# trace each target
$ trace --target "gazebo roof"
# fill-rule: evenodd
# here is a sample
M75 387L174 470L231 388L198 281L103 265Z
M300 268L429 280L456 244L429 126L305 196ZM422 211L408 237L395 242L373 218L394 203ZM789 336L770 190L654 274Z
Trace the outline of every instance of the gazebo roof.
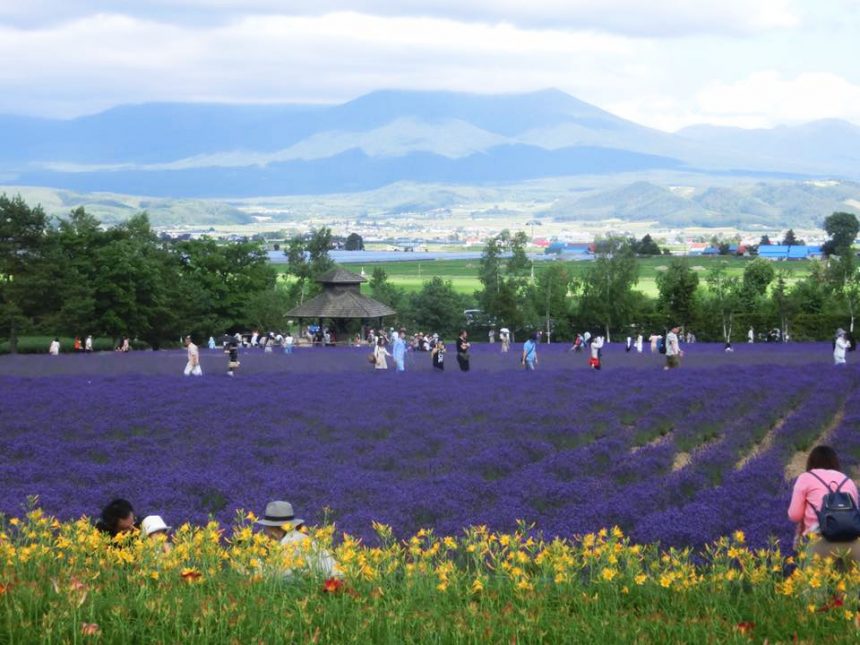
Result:
M297 318L377 318L396 314L395 310L373 299L351 290L332 290L326 289L322 293L287 312L287 316Z
M339 267L337 267L316 278L316 282L327 285L350 284L360 284L367 281L363 276Z

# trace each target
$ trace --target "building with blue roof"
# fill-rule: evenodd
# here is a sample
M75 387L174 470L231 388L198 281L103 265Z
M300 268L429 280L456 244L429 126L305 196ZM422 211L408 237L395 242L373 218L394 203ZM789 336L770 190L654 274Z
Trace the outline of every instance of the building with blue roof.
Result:
M822 255L821 247L808 245L794 245L790 246L784 245L763 245L758 247L758 255L763 258L775 260L798 260L818 258Z

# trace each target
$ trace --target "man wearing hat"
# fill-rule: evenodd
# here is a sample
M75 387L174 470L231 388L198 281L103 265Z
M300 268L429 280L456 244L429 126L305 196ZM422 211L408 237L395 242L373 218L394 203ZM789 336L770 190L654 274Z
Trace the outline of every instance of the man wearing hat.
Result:
M285 501L272 501L267 504L264 516L255 523L263 527L264 534L288 548L291 554L301 556L307 566L313 573L321 575L327 578L339 574L335 560L328 551L319 547L314 540L300 530L304 525L304 520L295 517L292 505ZM283 573L287 576L293 575L291 567Z

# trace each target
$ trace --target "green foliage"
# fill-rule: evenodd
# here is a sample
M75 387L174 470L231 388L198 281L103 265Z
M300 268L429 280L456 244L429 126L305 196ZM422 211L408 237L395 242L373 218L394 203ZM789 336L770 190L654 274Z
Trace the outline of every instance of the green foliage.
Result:
M287 248L284 252L288 259L288 271L295 279L291 286L290 291L292 301L300 303L320 292L320 287L315 280L335 267L334 263L328 254L333 245L331 230L325 226L318 229L313 229L308 236L297 236L291 239Z
M552 262L549 267L538 273L535 282L530 288L531 309L535 314L536 319L550 337L556 333L570 334L570 294L574 293L579 287L578 281L574 279L565 265L557 262Z
M17 348L17 328L35 316L41 301L38 295L44 287L45 269L50 266L44 260L46 231L48 220L41 207L30 208L20 196L9 199L5 194L0 196L0 317L9 330L11 350L15 352Z
M706 281L708 288L708 307L718 315L722 323L722 340L729 343L732 337L733 316L740 307L741 295L741 282L737 277L728 275L726 263L712 267L707 276Z
M792 246L796 245L801 246L805 244L804 240L797 239L796 235L793 229L789 229L781 243L782 245L787 246Z
M642 237L640 241L633 243L634 251L637 255L661 255L661 249L648 233Z
M531 262L526 255L525 250L528 240L523 231L512 235L506 230L489 239L483 251L478 276L483 288L475 294L483 313L496 319L498 323L517 329L524 327L528 318L528 284L531 267Z
M690 267L686 259L674 259L665 272L658 274L657 283L659 291L658 308L666 317L666 324L670 326L678 325L685 326L689 325L695 315L696 299L696 294L699 282L698 275Z
M152 230L146 213L137 214L115 228L102 229L98 221L80 207L53 228L40 209L30 209L22 200L1 198L0 203L3 225L0 229L0 243L2 318L10 327L10 343L14 349L15 328L22 325L33 331L139 339L156 348L163 342L187 333L204 337L247 325L248 306L259 293L274 288L276 274L260 244L253 242L222 244L206 239L173 243L159 239Z
M434 276L430 281L426 282L420 292L412 296L411 301L412 315L426 333L439 333L442 338L453 338L457 336L463 324L463 312L468 303L465 298L454 290L450 282Z
M838 255L844 251L849 251L857 238L860 225L856 216L852 213L840 212L835 212L827 217L824 222L824 229L830 238L823 247L823 250L826 255Z
M344 249L348 251L364 250L364 244L362 236L356 233L350 233L346 239L344 246Z
M583 278L580 309L603 327L608 338L611 330L630 323L635 313L635 298L632 290L638 279L638 267L632 246L628 240L622 238L610 237L600 243L595 259L586 270Z
M753 311L760 307L766 295L768 287L773 281L776 273L772 262L762 258L756 258L747 264L744 270L739 296L741 303L741 308L746 311Z

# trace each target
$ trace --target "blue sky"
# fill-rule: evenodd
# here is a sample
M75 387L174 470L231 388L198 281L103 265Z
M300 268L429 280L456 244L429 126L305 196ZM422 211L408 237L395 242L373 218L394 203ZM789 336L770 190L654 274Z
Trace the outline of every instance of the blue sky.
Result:
M766 127L837 117L860 124L860 0L531 0L356 1L324 0L182 0L176 1L0 0L0 113L69 117L96 112L115 105L153 101L277 102L341 102L376 89L446 89L485 93L527 91L553 86L634 121L669 131L697 123Z

